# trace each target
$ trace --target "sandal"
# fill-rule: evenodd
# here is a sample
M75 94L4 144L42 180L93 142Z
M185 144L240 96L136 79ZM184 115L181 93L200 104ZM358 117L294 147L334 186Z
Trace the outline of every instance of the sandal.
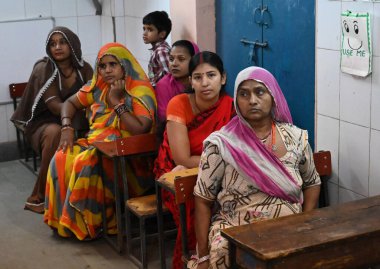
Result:
M45 213L44 212L44 202L26 202L24 208L24 210L29 210L36 213L41 214Z

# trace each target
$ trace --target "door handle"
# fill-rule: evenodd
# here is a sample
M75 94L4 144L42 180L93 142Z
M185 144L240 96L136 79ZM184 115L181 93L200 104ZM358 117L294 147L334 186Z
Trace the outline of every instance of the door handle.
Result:
M268 7L269 6L263 6L263 8L261 10L261 17L260 21L261 19L261 24L265 26L265 28L268 28L268 22L265 22L264 18L264 14L267 13L269 14Z
M261 25L262 23L262 17L263 19L261 7L257 7L253 12L253 16L254 20L255 23ZM258 16L257 15L261 16L259 18L258 20L257 18Z
M256 51L256 47L259 47L264 48L268 46L268 42L267 41L261 42L257 41L259 40L253 41L248 40L244 38L239 41L242 43L246 46L248 45L250 46L249 57L249 62L255 62L257 65L257 58Z
M262 43L257 40L255 41L251 41L244 38L239 41L241 42L245 45L253 45L254 47L258 46L256 47L261 47L263 48L268 46L268 43L269 42L265 41Z
M271 18L270 19L270 14L268 8L268 6L263 6L263 8L261 10L261 25L264 25L266 29L267 28L268 28L269 23ZM267 19L268 17L268 21L266 21L264 17L265 15L266 12L268 14Z
M265 6L260 6L254 9L253 14L253 18L255 23L266 27L267 29L269 24L266 20L265 22L265 13L266 13L269 15L267 16L270 20L270 14L268 8L268 6L264 5Z

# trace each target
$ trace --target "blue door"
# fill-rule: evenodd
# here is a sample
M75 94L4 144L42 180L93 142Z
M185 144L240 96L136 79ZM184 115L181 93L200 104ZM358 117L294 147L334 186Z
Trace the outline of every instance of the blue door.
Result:
M315 1L309 0L305 1L293 0L237 0L233 1L225 0L218 0L216 4L216 17L217 51L223 60L228 74L228 91L232 95L234 80L238 72L245 67L253 65L264 67L275 75L283 91L289 105L295 124L301 128L309 130L309 143L314 146L314 136L315 84Z

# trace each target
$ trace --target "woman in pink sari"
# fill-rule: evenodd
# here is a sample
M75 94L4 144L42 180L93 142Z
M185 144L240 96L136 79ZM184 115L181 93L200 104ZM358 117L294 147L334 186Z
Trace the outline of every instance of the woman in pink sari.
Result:
M198 180L194 190L195 198L195 221L197 244L197 254L189 264L191 268L229 268L227 240L220 236L220 230L233 226L237 226L250 223L264 219L268 219L298 213L316 208L320 189L320 179L314 165L312 151L309 144L307 131L300 129L292 124L292 119L286 101L276 80L267 70L257 67L249 67L240 72L236 79L234 91L234 100L237 116L219 131L213 133L205 140L199 168ZM211 210L216 207L215 211Z
M171 49L169 57L169 65L170 73L164 76L157 84L155 89L157 101L157 116L160 123L166 121L166 109L169 102L173 97L184 92L186 88L190 86L189 77L189 68L188 68L191 57L199 52L198 46L194 43L187 40L179 40L174 42Z

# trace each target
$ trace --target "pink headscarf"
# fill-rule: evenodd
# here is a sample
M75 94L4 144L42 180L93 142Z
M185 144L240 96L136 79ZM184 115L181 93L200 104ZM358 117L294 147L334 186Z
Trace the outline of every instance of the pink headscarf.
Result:
M278 122L293 123L289 108L288 107L287 102L277 81L272 74L265 69L259 67L253 66L254 67L249 67L239 72L235 81L234 92L234 98L235 108L240 118L245 121L240 114L240 112L237 107L237 101L236 103L237 93L237 89L241 83L247 80L254 80L264 84L269 91L274 100L275 105L272 112L273 114L273 119Z
M192 43L194 51L194 55L195 55L200 52L199 48L197 44L191 41L190 42Z
M219 131L213 133L205 140L204 145L211 143L218 147L223 160L233 166L241 175L252 183L255 187L268 195L281 198L288 201L302 203L303 199L302 192L296 181L278 158L262 144L249 124L242 116L237 105L237 91L240 84L244 81L253 79L264 84L268 89L274 100L273 116L275 121L280 122L292 123L292 118L287 103L279 86L276 80L271 73L264 69L259 67L248 67L240 72L237 76L234 89L234 100L237 117L233 118L228 124Z

